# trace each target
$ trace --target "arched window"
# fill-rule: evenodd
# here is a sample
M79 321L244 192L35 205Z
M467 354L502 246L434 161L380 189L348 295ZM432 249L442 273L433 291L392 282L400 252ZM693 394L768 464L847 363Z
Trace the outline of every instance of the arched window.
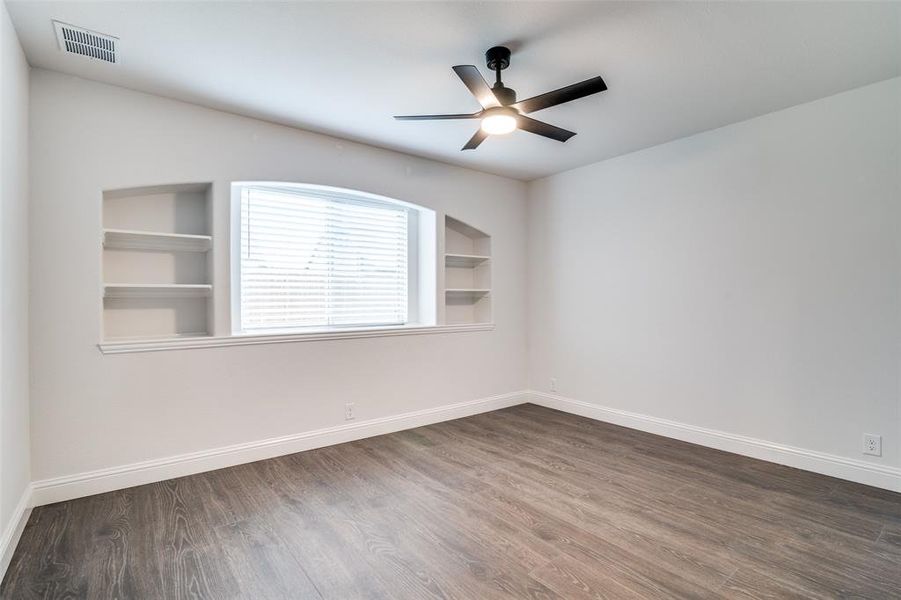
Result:
M277 333L434 324L435 275L434 236L434 212L419 206L358 191L302 184L255 182L233 183L232 288L232 329L235 334Z

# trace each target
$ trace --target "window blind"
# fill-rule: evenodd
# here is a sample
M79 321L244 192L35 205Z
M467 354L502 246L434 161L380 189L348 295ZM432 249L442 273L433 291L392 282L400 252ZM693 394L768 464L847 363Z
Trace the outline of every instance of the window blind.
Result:
M408 316L408 212L405 208L290 191L244 188L241 199L240 296L241 325L244 331L281 329L404 324Z

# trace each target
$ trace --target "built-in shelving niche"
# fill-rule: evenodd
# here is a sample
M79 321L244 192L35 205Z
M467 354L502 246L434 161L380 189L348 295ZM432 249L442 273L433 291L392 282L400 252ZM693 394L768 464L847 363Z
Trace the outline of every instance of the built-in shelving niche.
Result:
M449 324L492 323L491 302L491 239L487 234L465 223L445 215L445 253L444 257L445 277L445 322Z
M204 336L212 333L211 275L212 263L210 183L169 185L109 191L103 193L103 339L107 341Z

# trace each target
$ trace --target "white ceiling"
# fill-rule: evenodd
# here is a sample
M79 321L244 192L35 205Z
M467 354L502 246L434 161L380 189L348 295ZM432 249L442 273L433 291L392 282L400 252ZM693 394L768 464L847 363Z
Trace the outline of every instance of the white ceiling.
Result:
M264 2L34 2L9 0L8 9L32 65L522 179L533 179L900 75L901 62L901 3L685 2L482 2L318 3ZM579 133L565 145L523 132L489 139L474 151L459 151L478 125L475 121L395 122L391 115L475 111L478 105L450 68L455 64L476 64L488 79L483 56L487 47L505 43L514 51L511 68L504 72L505 83L517 90L520 99L602 74L610 89L606 92L531 115ZM115 66L59 52L51 23L53 18L120 37L123 63Z

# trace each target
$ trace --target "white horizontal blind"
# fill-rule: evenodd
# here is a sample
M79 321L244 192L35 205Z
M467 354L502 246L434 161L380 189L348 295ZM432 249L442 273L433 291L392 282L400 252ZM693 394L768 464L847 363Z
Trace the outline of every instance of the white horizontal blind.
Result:
M241 200L240 308L242 328L244 331L405 324L408 316L408 211L404 208L292 191L282 191L259 188L244 188Z

